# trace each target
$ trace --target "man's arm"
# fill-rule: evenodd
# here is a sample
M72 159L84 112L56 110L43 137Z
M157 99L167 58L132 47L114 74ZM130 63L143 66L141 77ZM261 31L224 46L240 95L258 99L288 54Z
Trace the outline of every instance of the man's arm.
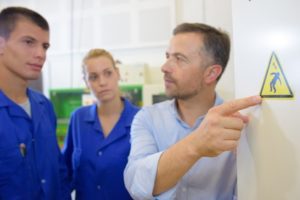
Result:
M237 146L244 124L248 122L248 118L238 113L238 111L261 103L261 98L258 96L254 96L241 99L234 100L212 108L208 112L204 120L198 128L188 136L172 146L162 154L159 160L153 193L154 196L164 192L175 186L179 179L186 174L187 171L194 165L196 161L203 157L211 157L216 156L223 152L234 150Z
M131 148L129 157L127 165L124 172L124 179L125 185L131 196L135 199L153 199L152 193L156 175L158 161L160 157L162 152L159 152L157 144L153 134L154 130L153 128L154 124L153 120L159 118L161 110L157 109L151 113L145 107L135 115L133 122L131 126ZM172 199L172 191L171 191L164 194L164 199Z

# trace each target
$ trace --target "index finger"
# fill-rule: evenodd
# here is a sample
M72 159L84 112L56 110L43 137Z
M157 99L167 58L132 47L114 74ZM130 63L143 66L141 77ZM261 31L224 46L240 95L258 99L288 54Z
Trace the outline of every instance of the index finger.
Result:
M260 96L256 95L257 96L251 96L243 98L230 101L223 104L219 106L215 107L215 109L214 110L224 115L230 115L239 111L246 108L260 104L262 102L262 98Z

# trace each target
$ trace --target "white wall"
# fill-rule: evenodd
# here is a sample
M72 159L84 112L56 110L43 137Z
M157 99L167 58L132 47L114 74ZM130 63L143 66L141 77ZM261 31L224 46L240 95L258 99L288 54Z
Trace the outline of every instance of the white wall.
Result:
M241 141L238 151L238 198L244 200L300 200L300 172L299 168L300 160L300 148L299 144L300 138L299 129L300 101L299 97L300 93L300 83L299 79L300 69L300 41L299 37L300 33L300 16L299 12L300 4L299 0L293 0L277 1L269 0L249 1L233 0L233 25L235 54L234 61L235 66L236 96L241 97L260 93L272 53L275 52L278 58L283 71L294 95L294 99L264 99L262 105L246 111L251 117L250 123L246 128Z

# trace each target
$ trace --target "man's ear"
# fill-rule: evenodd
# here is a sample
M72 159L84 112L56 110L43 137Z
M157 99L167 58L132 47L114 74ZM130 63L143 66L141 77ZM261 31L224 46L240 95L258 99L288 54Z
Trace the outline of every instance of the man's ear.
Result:
M1 36L0 37L0 55L3 54L6 40L4 40L6 39Z
M212 65L207 67L205 71L205 79L204 79L207 84L209 84L217 81L218 77L221 75L222 71L223 70L221 65L215 64L217 65Z

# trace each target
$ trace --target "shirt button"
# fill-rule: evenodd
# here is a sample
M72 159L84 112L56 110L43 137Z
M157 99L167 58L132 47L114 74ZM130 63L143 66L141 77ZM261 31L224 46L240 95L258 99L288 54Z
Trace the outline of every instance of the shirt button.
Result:
M182 189L183 192L186 192L187 190L184 186Z
M32 139L33 144L35 141L35 139Z
M46 180L45 179L41 179L41 183L44 184L46 183Z
M101 156L102 155L102 151L99 151L98 154L98 156Z
M101 186L99 185L97 185L97 189L100 190L101 188Z

